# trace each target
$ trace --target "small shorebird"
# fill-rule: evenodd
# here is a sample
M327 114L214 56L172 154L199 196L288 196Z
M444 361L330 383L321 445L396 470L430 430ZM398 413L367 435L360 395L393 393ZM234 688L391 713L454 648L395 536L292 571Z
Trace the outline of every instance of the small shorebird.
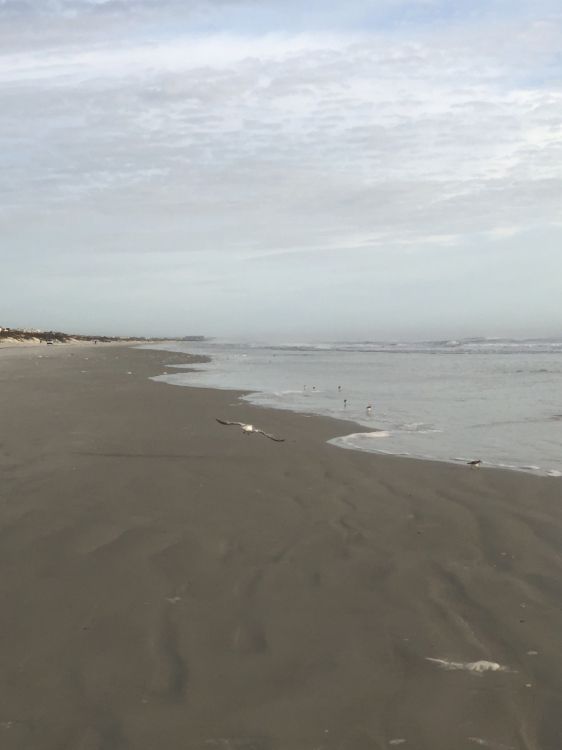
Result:
M476 459L474 460L468 461L467 464L468 465L472 467L477 468L482 464L482 460L480 459Z
M274 441L279 442L284 442L284 439L276 437L250 424L239 422L222 420L217 418L216 421L220 424L229 426L232 425L239 426L245 435L254 434L260 434Z

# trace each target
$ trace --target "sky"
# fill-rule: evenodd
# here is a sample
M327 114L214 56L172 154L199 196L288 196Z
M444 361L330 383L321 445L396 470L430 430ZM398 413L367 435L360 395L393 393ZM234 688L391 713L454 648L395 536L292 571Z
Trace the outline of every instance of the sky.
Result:
M309 340L562 335L562 7L557 0L240 0L0 0L0 324L88 333L158 336L197 334L233 338Z

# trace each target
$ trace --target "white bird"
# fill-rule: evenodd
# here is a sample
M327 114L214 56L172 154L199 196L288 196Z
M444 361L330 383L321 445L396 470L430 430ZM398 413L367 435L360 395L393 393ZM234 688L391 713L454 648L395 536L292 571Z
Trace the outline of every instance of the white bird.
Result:
M239 426L244 434L248 435L251 434L260 434L274 441L279 442L284 442L284 439L276 437L250 424L239 422L222 420L217 418L216 421L223 425L232 425Z

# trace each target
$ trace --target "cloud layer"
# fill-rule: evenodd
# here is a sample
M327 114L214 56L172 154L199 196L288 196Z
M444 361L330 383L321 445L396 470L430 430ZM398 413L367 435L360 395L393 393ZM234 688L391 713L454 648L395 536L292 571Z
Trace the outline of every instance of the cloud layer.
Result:
M444 4L400 2L337 4L328 15L313 4L305 17L284 24L281 5L137 0L63 0L44 2L0 1L4 42L0 65L0 215L5 273L0 281L0 314L13 323L49 312L49 323L92 325L153 327L148 333L171 332L189 318L209 332L236 335L298 332L306 318L309 334L326 335L337 313L339 335L364 335L394 303L394 320L377 334L422 334L424 322L415 313L420 288L435 296L435 313L425 313L428 334L436 331L451 300L447 288L474 294L483 253L493 273L512 261L521 272L512 279L514 297L522 295L539 241L544 273L522 334L555 324L545 293L552 273L562 271L555 243L561 239L562 115L561 65L562 21L551 5L489 5L485 16L473 6L450 16ZM499 284L448 324L468 330L489 321L511 333L522 321L501 319L505 298ZM266 311L258 324L240 289L254 289ZM23 280L22 267L30 295L15 295L13 277ZM332 300L319 310L311 303L324 293ZM102 286L106 309L92 312ZM406 287L412 300L397 303ZM190 303L176 299L183 291Z

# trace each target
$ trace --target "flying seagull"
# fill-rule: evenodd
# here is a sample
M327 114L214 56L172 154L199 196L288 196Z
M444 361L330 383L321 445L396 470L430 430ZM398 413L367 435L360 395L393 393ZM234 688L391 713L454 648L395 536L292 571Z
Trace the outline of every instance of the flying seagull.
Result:
M276 437L262 430L257 428L253 425L240 422L232 421L228 421L222 420L217 418L216 421L223 425L232 425L239 426L244 434L260 434L274 441L279 442L284 442L284 439Z
M467 465L477 468L478 467L482 464L482 460L480 459L476 459L467 462Z

